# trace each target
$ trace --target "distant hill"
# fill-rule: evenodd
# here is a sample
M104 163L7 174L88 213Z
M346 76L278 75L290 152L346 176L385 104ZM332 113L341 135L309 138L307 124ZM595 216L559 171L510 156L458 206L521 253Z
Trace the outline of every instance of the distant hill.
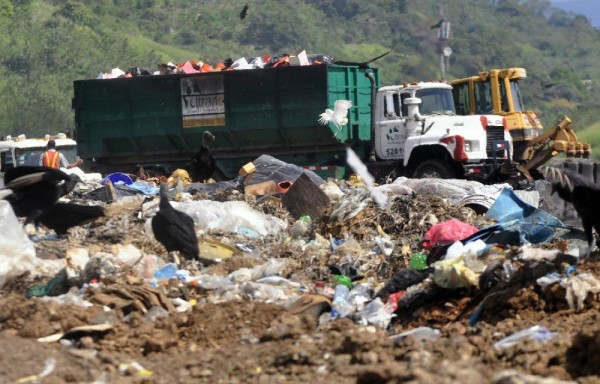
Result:
M600 120L600 31L592 26L586 18L553 8L548 0L343 0L246 0L192 2L181 0L0 0L0 134L39 134L72 130L74 126L71 104L74 80L92 78L115 67L125 70L135 66L154 71L159 63L199 60L213 64L227 58L301 52L328 54L339 60L362 62L391 50L390 54L374 63L381 68L382 84L421 80L441 79L437 28L432 28L441 18L440 4L447 4L442 11L451 25L449 44L453 49L447 79L473 75L491 68L526 67L529 76L522 88L526 107L539 112L545 125L549 126L566 113L572 118L576 129L591 126ZM245 3L250 6L246 17L242 20L239 15Z
M551 0L552 6L567 11L586 16L594 27L600 28L600 1L596 0Z

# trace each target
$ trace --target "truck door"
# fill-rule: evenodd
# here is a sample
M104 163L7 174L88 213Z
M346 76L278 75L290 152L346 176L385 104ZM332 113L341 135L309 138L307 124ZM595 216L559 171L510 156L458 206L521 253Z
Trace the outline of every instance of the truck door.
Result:
M455 103L456 114L462 116L469 115L473 113L472 108L472 104L471 95L469 91L469 82L464 82L464 83L453 85L453 91L452 89L454 103Z
M390 160L403 159L404 155L404 145L406 138L406 130L404 124L404 119L402 118L401 97L398 92L387 92L381 95L382 102L383 106L378 109L383 112L383 116L378 113L379 119L376 134L376 152L379 157L386 160Z
M5 172L9 169L13 168L14 167L12 151L8 150L7 150L0 152L0 172Z

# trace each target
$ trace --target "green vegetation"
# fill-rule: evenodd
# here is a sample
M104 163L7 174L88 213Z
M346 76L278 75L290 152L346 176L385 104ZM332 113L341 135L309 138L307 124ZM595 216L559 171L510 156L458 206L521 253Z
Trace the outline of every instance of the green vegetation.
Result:
M439 56L435 49L438 29L430 29L440 19L440 0L303 0L250 0L248 17L241 21L238 15L246 1L120 0L0 0L0 135L21 133L34 134L70 130L74 127L71 103L73 80L92 78L115 67L125 70L136 66L154 71L159 62L197 60L215 64L226 58L251 57L264 54L297 53L304 49L310 53L323 53L345 61L365 61L389 50L393 51L376 63L382 68L382 84L441 78ZM600 31L592 27L584 16L577 16L552 8L548 0L446 0L446 17L452 24L450 43L454 52L450 59L448 79L469 76L488 69L519 66L527 68L529 77L523 87L526 107L539 112L545 126L549 127L565 113L573 118L575 130L582 130L582 136L600 148L600 134L595 134L599 123L600 83Z

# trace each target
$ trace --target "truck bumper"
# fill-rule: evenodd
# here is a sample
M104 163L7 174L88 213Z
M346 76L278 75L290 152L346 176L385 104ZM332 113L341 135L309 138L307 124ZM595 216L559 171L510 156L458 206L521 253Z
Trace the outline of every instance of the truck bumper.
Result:
M464 177L469 180L478 181L484 183L488 180L492 173L500 167L501 163L500 162L495 165L493 163L475 164L465 164L464 166L465 172Z

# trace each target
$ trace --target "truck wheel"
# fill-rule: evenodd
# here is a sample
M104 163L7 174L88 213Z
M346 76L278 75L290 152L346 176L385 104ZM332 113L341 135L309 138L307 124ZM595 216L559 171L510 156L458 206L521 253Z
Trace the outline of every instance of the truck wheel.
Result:
M413 173L413 178L434 178L449 179L455 177L455 173L451 167L442 160L436 159L431 159L424 162L418 165Z

